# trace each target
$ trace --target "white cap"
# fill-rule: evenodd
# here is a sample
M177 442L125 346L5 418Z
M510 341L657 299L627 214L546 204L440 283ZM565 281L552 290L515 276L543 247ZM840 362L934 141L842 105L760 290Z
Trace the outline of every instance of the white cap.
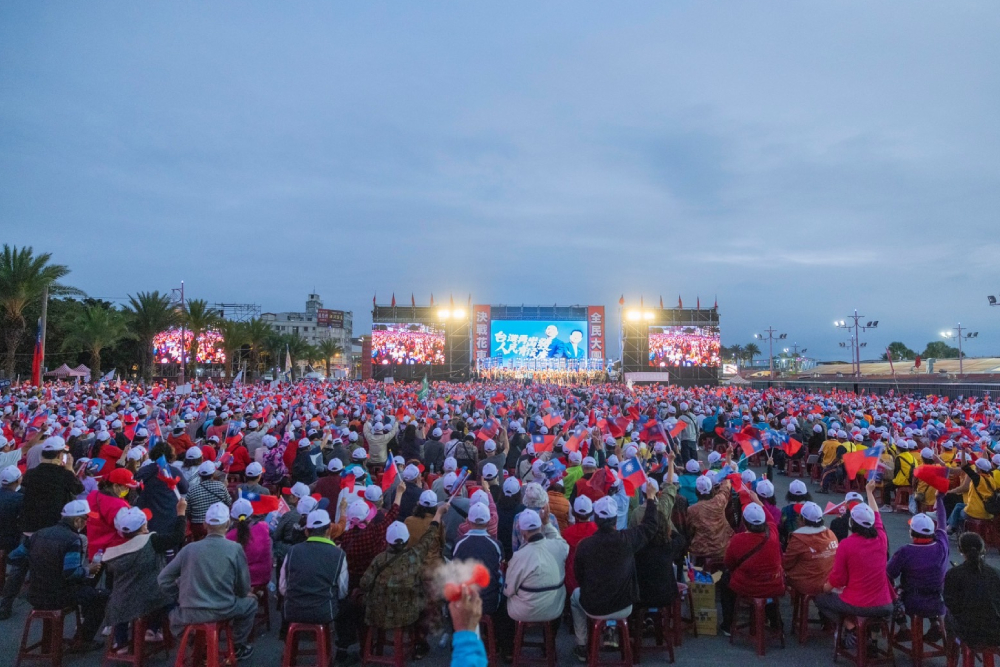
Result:
M296 505L296 511L301 515L307 515L318 507L319 501L315 498L311 496L306 496L300 499L299 499Z
M228 525L230 518L230 510L223 502L218 502L211 505L207 510L205 516L205 523L211 526Z
M641 493L645 494L647 490L647 485L652 487L655 492L659 492L659 484L656 480L652 478L648 478L646 483L642 484L640 488Z
M582 459L581 465L584 467L590 467L595 468L597 467L597 463L595 458L591 456L587 456Z
M251 420L247 426L251 429L256 429L259 427L259 423L255 420Z
M351 442L357 442L359 438L358 433L354 431L351 431L348 435L348 440Z
M205 461L200 464L197 470L198 475L205 477L214 475L218 470L215 462L211 461Z
M365 460L368 456L366 451L363 448L359 447L353 450L352 455L352 460Z
M449 472L441 478L443 487L447 491L451 492L458 478L454 472Z
M763 498L773 498L775 490L773 484L769 479L764 479L757 483L756 490L757 495Z
M614 499L608 496L604 496L594 503L593 504L593 510L595 515L603 519L607 519L616 518L618 513L618 508Z
M697 492L704 495L710 494L713 486L712 481L707 475L702 475L697 478L695 485Z
M65 440L59 436L51 436L44 441L42 445L41 451L49 452L52 451L63 451L66 447Z
M690 473L700 473L700 465L697 459L689 459L685 464L685 470Z
M0 472L0 484L5 485L11 484L21 478L21 473L16 465L9 465Z
M424 490L419 497L418 504L424 507L436 507L438 503L438 498L436 493L432 490Z
M803 496L808 494L808 490L805 484L802 480L796 479L791 482L789 486L789 492L793 495L799 496Z
M90 515L91 510L89 504L86 500L74 500L64 505L61 514L64 517L77 517Z
M586 516L593 513L593 503L589 497L580 495L574 500L573 507L574 512L579 515Z
M822 509L815 503L811 501L806 501L802 506L800 510L800 515L805 519L812 522L816 522L821 520L823 515Z
M481 503L477 503L470 506L468 512L468 520L475 524L484 524L489 522L491 517L489 507L486 505Z
M308 486L301 482L296 482L290 489L290 493L294 496L299 499L309 496L310 490Z
M96 435L96 440L101 441L105 441L110 440L110 433L105 430L99 430Z
M121 508L116 514L113 521L116 530L121 536L125 533L134 533L147 523L147 517L141 508L133 507L126 508Z
M411 482L417 479L420 474L420 470L416 466L412 464L408 464L403 470L401 475L403 480L407 482Z
M713 451L708 454L707 460L710 466L711 465L721 460L722 456L719 452Z
M922 458L929 459L933 459L935 453L929 448L926 447L922 449L920 454Z
M487 439L484 444L484 451L489 452L495 452L497 448L496 442L492 439Z
M499 472L496 465L491 462L487 463L483 466L482 475L484 480L491 480L497 477Z
M750 503L744 507L742 513L744 521L752 525L762 525L766 520L766 513L762 506L756 503Z
M446 472L453 472L457 470L457 461L454 457L446 457L443 463L443 470Z
M388 544L405 544L409 539L409 533L408 529L404 523L395 520L387 529L386 534L386 540Z
M302 449L310 447L312 443L308 438L303 438L298 441L297 445L299 449Z
M539 514L535 510L529 509L525 509L518 515L518 526L521 531L527 531L541 528L542 524Z
M123 428L122 427L122 421L117 419L112 422L111 427L115 429Z
M975 466L981 470L987 472L991 471L992 467L991 463L988 459L984 458L978 458L975 462Z
M482 489L477 489L470 498L470 504L480 504L489 505L490 498L490 494Z
M347 511L348 519L357 522L364 521L367 517L369 512L369 508L368 504L361 500L356 500L350 504Z
M845 502L855 501L864 503L864 497L860 493L853 491L846 493L845 498Z
M441 438L443 434L442 430L439 428L435 427L432 431L431 433L432 437L437 438Z
M185 460L195 460L203 456L202 450L198 446L193 446L188 448L185 452Z
M253 509L250 501L244 498L239 498L234 501L230 510L230 517L237 520L243 517L249 517L253 515Z
M619 458L613 454L607 458L606 462L608 467L613 469L617 469L619 465Z
M580 465L582 462L582 454L578 451L574 451L569 454L568 459L571 465Z
M748 470L742 471L741 478L744 484L751 484L756 481L756 473L752 470Z
M870 528L874 525L875 519L875 515L871 507L864 503L858 503L851 511L851 518L859 525Z
M245 473L247 477L257 477L263 474L263 467L260 463L256 462L251 462L246 468Z
M371 484L365 488L364 497L371 502L375 503L381 500L383 494L379 485Z
M335 457L330 460L327 466L327 470L331 472L341 472L344 468L343 462L339 458Z
M330 516L326 510L316 509L308 513L306 521L306 528L311 530L321 528L330 524L331 522Z
M936 527L934 520L926 513L917 513L909 520L909 525L912 531L922 535L933 535Z
M521 487L520 482L516 477L508 477L504 482L502 487L504 495L508 497L512 497L518 493Z

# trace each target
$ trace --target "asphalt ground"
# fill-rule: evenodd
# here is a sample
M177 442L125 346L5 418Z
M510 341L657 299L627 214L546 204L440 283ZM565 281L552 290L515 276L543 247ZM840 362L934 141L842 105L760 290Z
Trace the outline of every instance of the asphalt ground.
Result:
M758 658L753 647L745 638L740 638L734 646L723 635L694 637L689 633L684 637L682 646L675 649L677 663L692 665L734 664L746 660L774 665L828 664L832 661L832 635L822 635L816 628L806 645L799 645L797 639L791 635L791 602L786 596L781 603L781 611L785 624L785 649L780 648L776 642L768 644L766 657ZM25 619L31 607L20 598L15 605L13 618L0 623L0 667L14 664ZM277 613L272 609L272 631L256 637L254 654L240 666L276 666L281 664L283 644L278 638ZM892 551L909 541L908 513L882 514ZM567 666L580 664L573 655L574 640L570 628L563 624L557 636L558 665ZM103 651L96 651L88 654L64 656L64 664L73 667L96 667L102 664ZM430 655L418 663L433 667L450 665L450 650L433 643ZM649 647L642 655L642 665L668 665L666 652ZM780 507L791 479L776 474L774 481ZM816 487L809 483L815 501L823 507L827 501L839 502L843 497L815 494ZM150 661L150 665L171 665L176 653L167 660L161 655ZM962 562L955 541L951 540L953 563ZM1000 568L1000 556L992 550L987 561ZM360 665L357 646L352 649L350 664ZM927 665L945 665L945 659L924 660ZM896 658L903 665L910 659L898 652ZM605 660L613 659L618 654L608 653ZM759 478L764 470L756 469Z

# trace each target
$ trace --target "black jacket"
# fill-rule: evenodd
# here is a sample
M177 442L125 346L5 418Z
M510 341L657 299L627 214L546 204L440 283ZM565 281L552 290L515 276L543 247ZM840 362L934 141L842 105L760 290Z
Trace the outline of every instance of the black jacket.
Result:
M316 466L311 457L312 448L299 448L295 457L290 471L292 483L301 482L309 486L317 481L317 475Z
M964 642L977 647L1000 645L1000 571L983 563L981 571L977 571L971 563L966 562L946 572L943 595L945 604L948 610L948 631L954 631Z
M21 516L21 530L29 533L55 525L60 521L63 507L84 491L83 483L70 471L59 465L42 463L25 473L21 485L21 491L24 495L24 504Z
M417 485L411 482L406 482L402 497L400 504L397 520L403 521L412 514L418 502L423 489Z
M71 529L67 523L61 521L54 525L35 532L29 539L27 547L30 581L27 597L30 604L37 609L47 610L62 609L75 603L77 588L85 583L88 574L86 559L86 546L84 537Z
M635 527L623 530L601 530L580 542L575 555L574 570L580 589L580 603L587 613L600 616L612 614L638 602L640 598L635 554L644 548L658 527L659 515L655 501L647 501L642 523Z
M286 587L283 606L283 615L286 622L294 623L329 624L337 617L339 606L339 582L342 568L346 567L344 551L330 542L312 540L295 545L288 551L283 567Z
M647 544L635 554L636 570L639 587L639 603L641 607L650 608L668 607L672 605L678 594L674 563L683 552L686 546L686 541L679 530L674 530L668 539L662 526Z
M0 549L9 552L17 547L21 539L21 533L18 529L19 525L19 519L23 506L23 493L0 489Z

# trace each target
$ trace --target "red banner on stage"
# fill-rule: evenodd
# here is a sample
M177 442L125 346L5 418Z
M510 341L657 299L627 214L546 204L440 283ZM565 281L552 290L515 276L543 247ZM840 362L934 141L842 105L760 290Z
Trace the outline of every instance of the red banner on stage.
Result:
M473 312L473 338L474 360L490 358L490 337L491 307L488 305L475 305Z
M588 323L589 359L605 359L605 310L604 306L588 306Z

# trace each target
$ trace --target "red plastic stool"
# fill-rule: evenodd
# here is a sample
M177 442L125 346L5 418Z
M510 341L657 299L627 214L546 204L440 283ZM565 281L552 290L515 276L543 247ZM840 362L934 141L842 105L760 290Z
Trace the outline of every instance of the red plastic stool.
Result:
M268 585L252 586L251 591L257 599L258 603L257 612L254 622L254 632L261 625L265 626L268 633L271 629L270 604Z
M939 617L936 622L943 638L938 642L925 642L924 637L924 617L917 615L908 615L911 626L910 638L904 639L898 638L895 618L892 622L890 632L890 640L892 648L896 649L911 657L914 667L920 667L924 659L942 657L947 656L947 648L945 638L946 633L943 618ZM924 646L929 647L927 651Z
M32 610L26 620L15 665L19 667L23 661L47 661L55 667L62 666L64 621L66 612L62 610ZM30 630L34 620L42 621L42 635L40 641L29 645Z
M376 664L391 665L395 667L403 667L412 653L414 646L415 627L413 625L389 630L377 628L368 628L362 652L362 661L364 665ZM384 649L387 645L386 638L387 632L391 632L393 653L389 656L384 656Z
M698 639L698 634L693 597L689 593L688 584L678 582L678 597L675 599L671 616L671 626L673 633L674 644L678 647L682 646L683 636L685 629L690 629L694 637ZM685 619L682 612L682 603L686 598L689 618Z
M193 649L192 664L199 664L204 660L207 667L220 667L224 665L236 665L236 657L231 625L228 621L193 624L185 626L184 631L180 639L177 657L175 661L175 667L186 667L186 653L189 640ZM226 643L225 652L221 653L219 644L224 633Z
M889 616L879 617L866 617L842 615L839 620L834 637L834 651L833 660L836 664L837 657L844 657L859 667L866 667L885 664L896 664L889 634ZM857 639L855 653L841 646L841 637L845 629L844 621L848 617L853 618L856 624L855 630ZM873 656L868 650L868 641L869 631L878 630L886 637L887 648L883 650L877 647Z
M479 629L480 636L486 648L488 664L499 664L499 659L496 648L496 637L492 617L488 615L483 615L480 620Z
M810 604L815 602L815 595L807 595L790 588L791 598L793 610L792 620L793 632L797 634L799 643L803 644L807 641L809 632L809 608ZM822 623L822 619L820 619L819 623Z
M911 495L911 489L908 487L897 487L895 490L895 494L892 505L892 509L895 511L909 511L909 502Z
M983 667L994 667L995 663L994 658L996 656L1000 657L1000 647L989 647L975 648L963 643L956 637L948 641L948 648L947 667L959 667L959 655L961 655L961 663L962 667L976 667L977 657L982 663Z
M764 656L766 652L766 643L768 631L766 624L766 615L765 610L768 600L779 606L778 614L779 628L771 633L779 638L781 647L785 647L783 623L780 613L780 597L768 598L738 596L735 603L733 624L731 628L730 644L734 644L737 637L742 629L747 629L749 638L754 639L758 656ZM750 617L745 625L741 625L736 619L742 609L748 609Z
M164 614L163 621L163 640L158 642L147 642L145 637L148 625L148 617L142 617L132 622L132 638L127 652L121 653L113 648L114 632L108 635L106 650L102 666L112 662L119 662L133 665L137 667L143 667L147 659L159 653L167 654L173 647L173 639L170 633L169 625Z
M513 667L519 667L519 665L538 664L543 664L549 667L555 667L556 661L555 637L551 621L537 622L527 622L517 621L516 626L513 653ZM534 628L541 628L543 632L543 640L539 642L530 642L525 640L525 633ZM526 658L521 655L523 648L540 648L544 652L542 658Z
M310 657L315 656L315 667L327 667L330 663L331 648L332 644L328 625L292 623L288 626L281 667L295 667L299 665L298 661L299 657ZM299 646L300 639L307 639L310 634L315 645L313 649L304 649Z
M616 667L629 667L633 665L631 641L628 624L628 619L604 619L588 618L588 632L589 636L588 647L588 667L595 667L599 665L604 665ZM605 663L600 661L602 630L606 628L610 622L614 622L619 639L620 661Z
M799 458L795 459L788 459L786 466L786 472L788 477L796 477L803 478L807 476L807 467L804 458Z
M631 619L633 624L632 643L632 653L635 664L640 664L643 646L645 625L645 620L650 617L653 621L654 637L656 647L665 646L667 651L670 665L675 662L673 635L673 615L677 600L673 606L650 609L642 608L635 610Z

